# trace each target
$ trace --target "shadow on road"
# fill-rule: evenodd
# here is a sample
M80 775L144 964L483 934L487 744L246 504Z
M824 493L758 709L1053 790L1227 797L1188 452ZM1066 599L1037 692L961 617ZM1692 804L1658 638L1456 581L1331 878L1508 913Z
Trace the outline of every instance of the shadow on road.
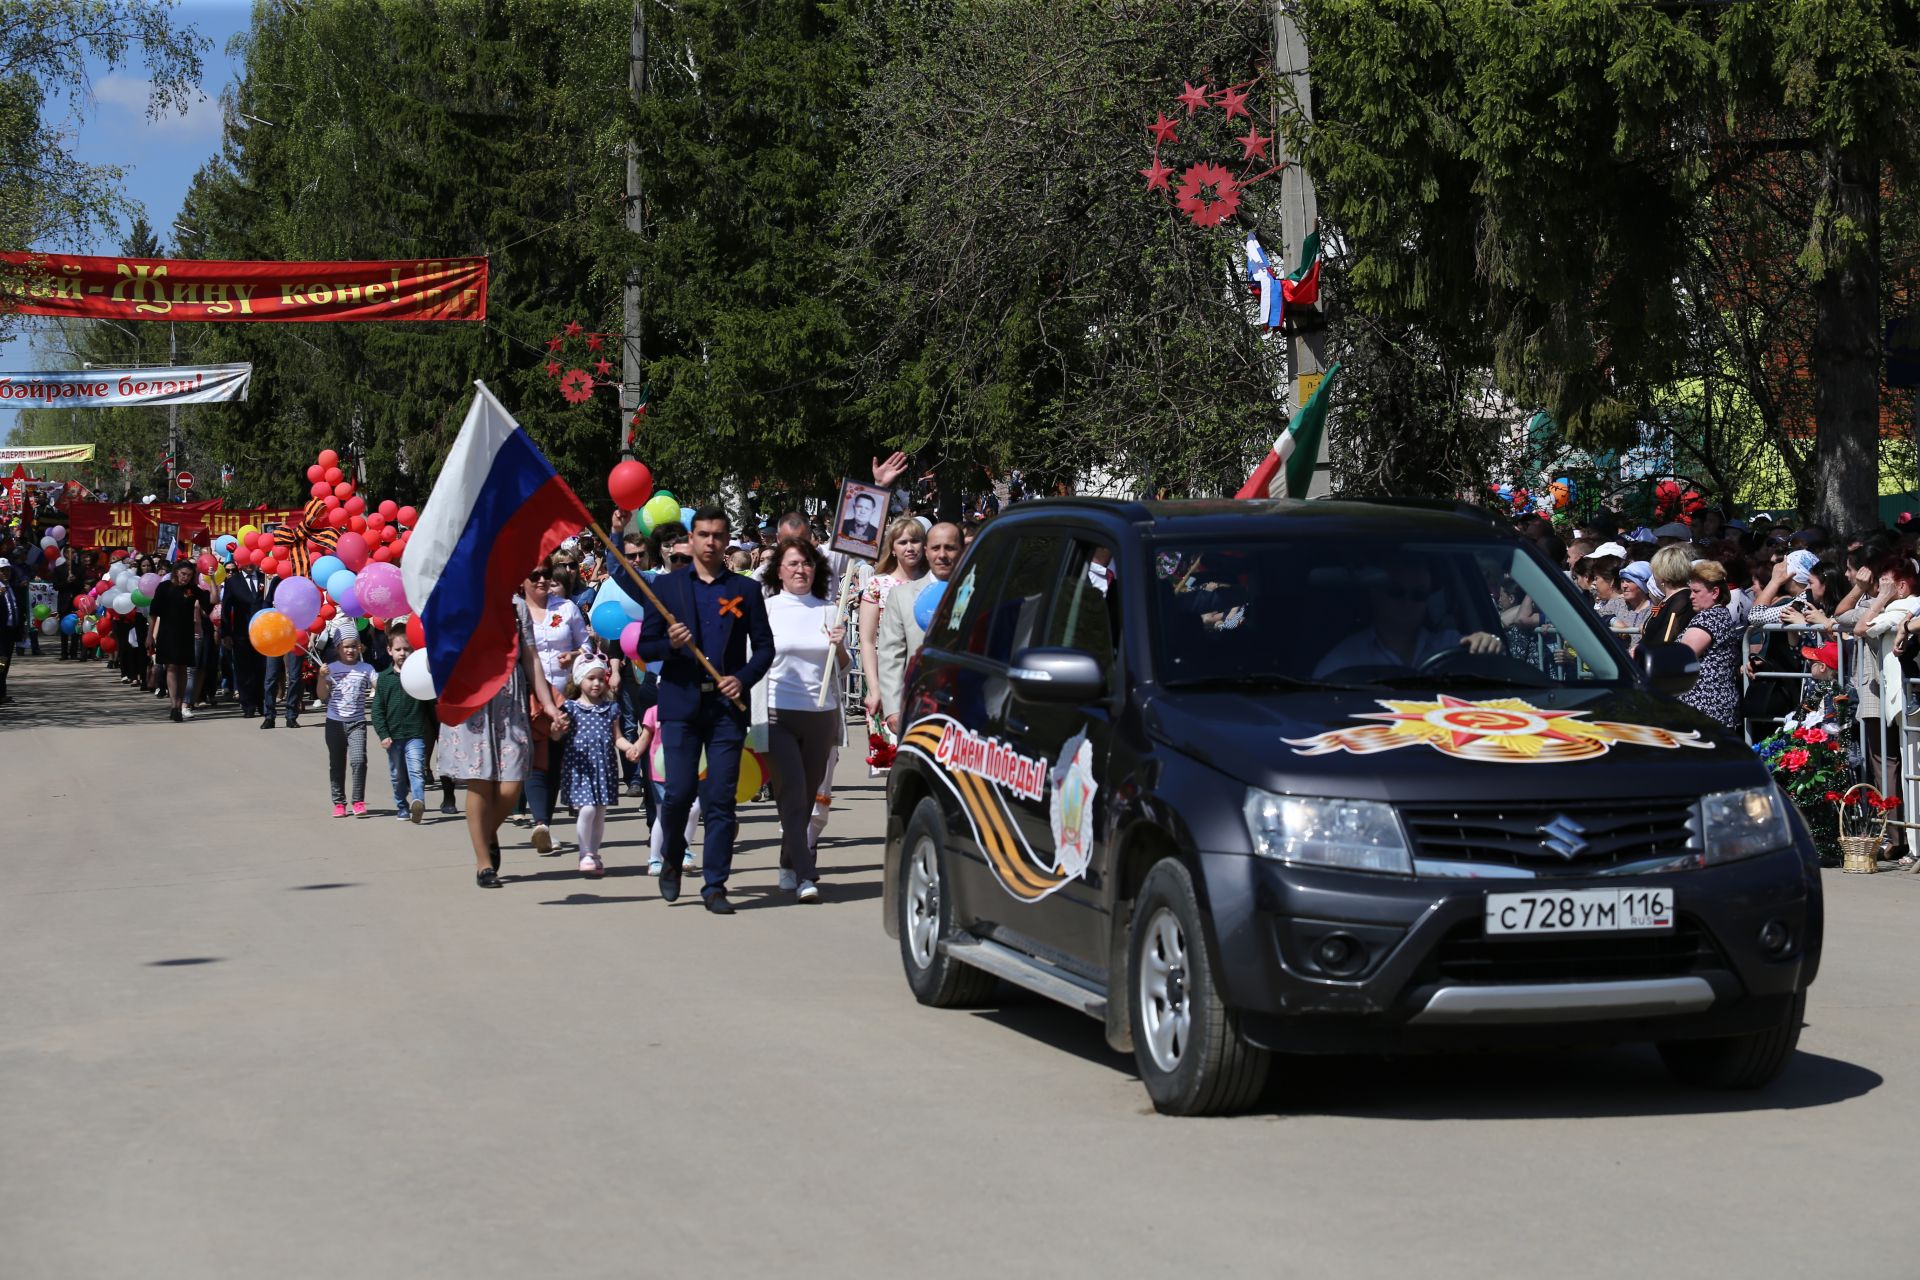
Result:
M1398 1057L1283 1056L1276 1059L1273 1079L1258 1112L1270 1115L1307 1114L1418 1121L1477 1119L1573 1119L1676 1115L1702 1115L1801 1109L1832 1105L1861 1097L1884 1083L1882 1075L1858 1064L1801 1051L1771 1087L1753 1092L1714 1092L1676 1084L1649 1045L1603 1049ZM1100 1023L1002 983L995 1007L976 1011L972 1016L1137 1080L1133 1058L1108 1048Z
M181 957L147 962L147 967L184 967L205 965L223 962L224 957Z
M339 889L351 887L360 887L360 882L329 882L292 886L289 891L313 891Z

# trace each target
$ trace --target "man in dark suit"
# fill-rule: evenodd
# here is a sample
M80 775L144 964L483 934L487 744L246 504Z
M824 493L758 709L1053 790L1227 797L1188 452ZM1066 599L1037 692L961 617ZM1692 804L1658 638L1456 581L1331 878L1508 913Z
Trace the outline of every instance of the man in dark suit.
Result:
M731 520L722 509L704 506L694 514L689 537L692 565L654 578L653 590L677 620L670 628L658 609L647 609L637 649L641 661L662 661L656 700L666 772L665 794L658 820L666 825L659 891L669 903L678 899L687 820L697 791L705 827L703 900L708 911L724 915L734 913L726 893L736 831L735 792L749 713L733 703L746 703L748 689L765 675L774 657L773 639L760 584L725 567ZM716 681L693 656L696 645L720 674ZM705 780L698 778L702 751L708 764Z
M876 516L876 502L869 494L861 493L854 498L848 519L842 522L839 532L842 537L865 544L878 544L880 531Z
M255 566L235 567L224 582L220 631L223 646L231 651L242 716L249 717L262 714L265 703L265 658L252 645L249 629L253 616L268 607L269 587L264 574Z

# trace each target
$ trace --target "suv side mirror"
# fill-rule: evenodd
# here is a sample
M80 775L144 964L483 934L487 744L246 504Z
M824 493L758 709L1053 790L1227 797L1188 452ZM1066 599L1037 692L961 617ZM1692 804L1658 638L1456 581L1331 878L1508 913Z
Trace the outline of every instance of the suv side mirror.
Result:
M1640 669L1652 691L1668 696L1678 696L1691 688L1700 671L1699 659L1688 645L1678 643L1642 647L1639 661Z
M1025 699L1038 702L1069 703L1088 702L1102 697L1106 690L1105 672L1092 654L1076 649L1057 647L1031 647L1015 652L1009 665L1008 678L1013 690Z

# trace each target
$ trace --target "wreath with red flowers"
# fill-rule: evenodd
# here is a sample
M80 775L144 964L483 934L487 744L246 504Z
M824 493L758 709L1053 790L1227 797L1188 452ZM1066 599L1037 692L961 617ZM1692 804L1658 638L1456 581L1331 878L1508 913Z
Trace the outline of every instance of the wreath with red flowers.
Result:
M1198 86L1183 82L1183 90L1176 98L1176 112L1184 106L1185 119L1170 117L1162 110L1147 127L1152 143L1150 166L1137 172L1147 180L1148 192L1163 192L1194 226L1205 229L1217 226L1238 212L1246 188L1285 169L1285 162L1271 162L1268 154L1275 136L1260 133L1247 104L1251 89L1259 83L1259 76L1215 91L1210 82ZM1206 147L1200 132L1215 108L1222 112L1221 121L1230 128L1235 117L1247 118L1247 133L1231 139L1240 145L1240 171L1235 173L1215 155L1193 160L1180 169L1177 189L1172 184L1176 169L1163 162L1163 148L1178 146ZM1191 136L1183 141L1178 130L1189 126Z
M544 372L555 382L562 397L571 406L580 406L591 401L595 390L601 387L619 388L619 381L613 376L613 366L607 354L609 341L621 337L617 333L589 330L578 321L572 321L546 341Z

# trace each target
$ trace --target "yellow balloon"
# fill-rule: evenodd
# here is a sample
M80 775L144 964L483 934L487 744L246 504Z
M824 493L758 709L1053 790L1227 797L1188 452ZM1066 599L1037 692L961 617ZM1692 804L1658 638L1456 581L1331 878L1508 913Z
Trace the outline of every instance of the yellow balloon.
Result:
M259 532L258 527L250 523L240 527L233 535L243 543L247 535Z
M742 753L740 760L738 782L736 788L736 803L748 803L759 790L765 778L764 766L760 754L747 748Z

